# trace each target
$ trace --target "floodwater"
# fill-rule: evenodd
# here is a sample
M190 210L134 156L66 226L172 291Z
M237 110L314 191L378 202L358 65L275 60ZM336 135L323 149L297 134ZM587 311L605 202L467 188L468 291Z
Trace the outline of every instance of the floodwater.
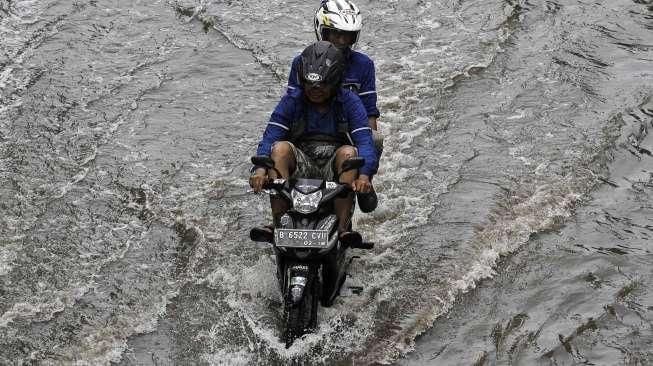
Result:
M373 251L363 253L352 270L352 283L365 285L363 294L342 296L331 308L319 310L319 328L287 349L280 340L282 311L270 248L248 242L248 229L270 219L266 197L247 194L248 161L283 90L291 58L313 40L312 15L317 2L285 1L0 1L0 364L155 365L371 365L653 365L653 136L653 3L649 0L579 1L488 0L464 1L356 1L363 11L365 27L357 48L371 56L376 65L381 128L387 139L376 184L381 206L372 214L357 213L353 224L377 245Z

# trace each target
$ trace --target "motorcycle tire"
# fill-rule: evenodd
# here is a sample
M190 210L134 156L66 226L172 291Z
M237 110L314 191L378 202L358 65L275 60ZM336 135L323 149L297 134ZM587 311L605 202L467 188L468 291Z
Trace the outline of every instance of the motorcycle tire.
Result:
M304 290L304 295L301 301L297 304L293 305L288 299L284 308L285 325L284 340L286 348L289 348L295 340L307 333L309 333L316 328L317 324L318 292L318 283L316 274L317 270L312 268L310 278Z

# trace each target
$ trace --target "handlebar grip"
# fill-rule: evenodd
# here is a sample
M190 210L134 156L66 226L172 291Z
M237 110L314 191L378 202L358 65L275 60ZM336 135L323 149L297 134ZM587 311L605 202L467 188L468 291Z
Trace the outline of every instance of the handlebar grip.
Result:
M275 179L269 178L267 182L265 184L264 182L263 188L268 189L276 189L283 186L285 184L286 180L284 179Z

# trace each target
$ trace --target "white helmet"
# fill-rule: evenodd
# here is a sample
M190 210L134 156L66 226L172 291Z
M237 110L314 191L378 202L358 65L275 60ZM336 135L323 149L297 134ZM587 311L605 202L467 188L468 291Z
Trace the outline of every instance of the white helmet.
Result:
M318 41L324 40L324 29L334 29L349 32L355 32L354 45L358 40L360 31L362 27L362 17L357 6L348 0L323 0L321 5L316 12L314 22L315 33Z

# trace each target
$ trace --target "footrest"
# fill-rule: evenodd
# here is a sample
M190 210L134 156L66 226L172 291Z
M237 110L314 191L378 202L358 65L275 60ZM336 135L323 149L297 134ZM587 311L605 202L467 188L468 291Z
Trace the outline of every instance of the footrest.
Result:
M255 227L250 230L250 239L253 241L258 242L262 242L273 243L274 241L274 234L272 230L268 228Z
M359 246L362 241L362 237L359 232L353 231L349 231L351 232L344 233L340 235L339 239L342 244L352 248L357 246L358 244Z

